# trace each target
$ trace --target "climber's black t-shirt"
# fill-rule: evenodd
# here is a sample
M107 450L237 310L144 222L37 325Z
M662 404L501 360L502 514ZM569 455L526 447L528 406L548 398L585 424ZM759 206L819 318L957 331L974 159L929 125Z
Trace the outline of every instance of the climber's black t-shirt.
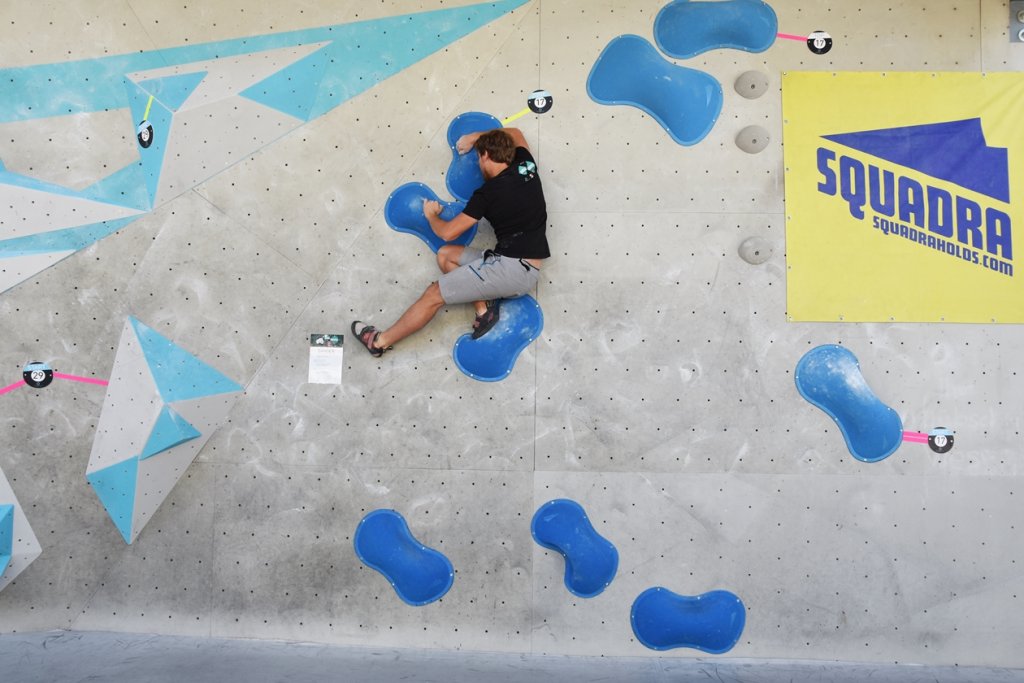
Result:
M500 255L515 258L538 259L548 258L550 253L545 233L547 220L546 205L534 158L526 148L516 147L514 161L497 176L488 180L473 193L463 212L476 220L484 218L493 226L497 241L494 251Z

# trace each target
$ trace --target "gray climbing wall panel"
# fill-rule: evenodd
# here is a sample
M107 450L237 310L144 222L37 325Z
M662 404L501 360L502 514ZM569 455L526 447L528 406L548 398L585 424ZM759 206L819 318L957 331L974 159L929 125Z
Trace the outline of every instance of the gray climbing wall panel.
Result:
M690 595L722 587L741 596L748 609L746 630L728 657L1024 667L1014 636L1024 630L1020 441L1024 425L1024 334L1019 326L786 323L781 74L785 70L1020 70L1024 52L1006 39L1007 9L1003 1L861 3L775 0L780 32L828 30L836 46L818 57L797 41L780 41L764 53L716 50L677 63L709 72L724 86L722 116L703 142L682 148L638 108L599 106L586 96L586 75L608 40L627 32L650 38L659 1L530 0L308 123L237 96L242 81L179 107L174 117L181 155L166 159L156 208L47 269L0 282L0 386L17 380L26 362L41 359L60 372L115 381L126 370L116 358L126 319L134 316L246 388L233 406L182 406L182 417L203 432L222 422L131 546L126 546L85 479L93 443L142 448L162 407L145 384L92 385L66 382L0 394L0 462L40 538L43 554L0 594L0 631L74 629L312 641L336 644L586 655L650 656L629 629L629 606L640 591L657 584ZM468 306L446 307L426 330L377 361L346 338L343 386L305 384L310 332L346 332L353 318L388 324L437 276L433 254L421 241L389 229L381 213L388 194L406 181L424 182L446 200L447 122L465 110L514 115L537 87L553 93L553 110L517 120L534 150L547 196L552 252L536 292L546 326L504 382L480 384L457 371L450 348L473 320ZM214 5L87 0L59 13L15 3L0 20L0 66L9 67L94 58L451 8L442 0L276 4L232 0ZM35 190L0 183L0 230L24 231L31 216L55 227L136 216L138 210L72 195L144 154L126 155L139 117L124 109L0 122L0 160L8 171L72 189L31 205ZM834 422L799 396L792 377L800 356L819 344L841 344L855 353L871 389L898 412L907 430L955 429L957 445L945 455L908 442L883 462L866 464L851 457ZM418 540L447 554L457 571L452 590L438 603L411 609L353 553L352 534L364 514L381 506L401 512ZM555 497L574 497L620 553L619 575L601 596L583 601L564 590L560 557L533 544L528 527L536 507ZM767 91L754 100L735 92L734 81L750 70L767 75ZM737 135L752 125L768 131L770 143L756 155L736 147ZM214 125L244 99L239 138L219 139ZM248 58L209 58L202 70L238 78ZM134 83L190 71L164 65L131 73ZM739 247L753 238L768 256L760 264L743 260ZM312 43L277 54L292 59L315 49ZM475 244L489 247L494 233L484 224ZM662 659L694 657L697 650L674 650ZM103 410L110 401L133 405L123 412Z

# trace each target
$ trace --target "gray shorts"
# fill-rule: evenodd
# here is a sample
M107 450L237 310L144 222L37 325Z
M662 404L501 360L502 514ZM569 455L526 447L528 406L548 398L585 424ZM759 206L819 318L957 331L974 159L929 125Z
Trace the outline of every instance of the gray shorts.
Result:
M472 302L515 297L533 290L539 280L539 270L525 260L488 253L484 259L484 252L466 247L460 257L460 267L442 276L438 281L442 297L446 304L468 303Z

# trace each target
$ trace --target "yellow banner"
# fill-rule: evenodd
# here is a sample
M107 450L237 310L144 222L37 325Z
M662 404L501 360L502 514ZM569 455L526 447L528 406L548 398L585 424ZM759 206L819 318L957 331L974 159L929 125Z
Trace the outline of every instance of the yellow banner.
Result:
M1019 239L1024 220L1024 74L1015 73L825 73L791 72L783 75L783 97L788 317L795 321L874 321L1004 323L1024 323L1024 273L1020 272Z

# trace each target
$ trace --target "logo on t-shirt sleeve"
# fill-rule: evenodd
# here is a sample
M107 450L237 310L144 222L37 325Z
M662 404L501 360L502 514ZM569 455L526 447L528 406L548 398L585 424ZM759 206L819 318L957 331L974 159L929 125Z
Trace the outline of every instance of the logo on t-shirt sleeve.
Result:
M518 166L518 174L523 177L524 182L531 180L536 176L536 165L533 161L527 160L522 162Z

